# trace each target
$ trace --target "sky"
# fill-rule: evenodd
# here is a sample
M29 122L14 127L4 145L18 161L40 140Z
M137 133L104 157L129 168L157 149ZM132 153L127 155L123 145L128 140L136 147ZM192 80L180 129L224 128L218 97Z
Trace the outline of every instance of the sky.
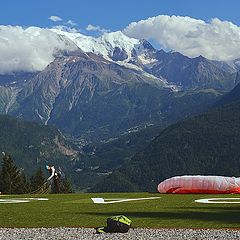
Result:
M61 22L54 22L49 19L50 16L57 16L64 20L62 23L70 20L78 25L74 26L84 31L88 25L99 26L100 28L107 29L114 31L123 29L132 22L141 20L160 15L165 15L188 16L192 18L208 21L216 17L222 20L230 21L237 25L240 25L239 11L240 7L240 1L236 0L82 0L11 0L6 1L1 1L0 6L1 10L0 19L0 24L5 25L35 26L42 27L48 27Z
M127 37L138 39L145 39L153 43L155 47L160 48L166 51L177 51L189 57L196 57L200 55L212 60L227 61L231 61L240 58L240 20L239 16L240 0L7 0L0 3L1 12L0 17L0 73L7 73L17 71L37 71L41 70L54 59L56 49L61 50L72 50L77 46L70 39L68 43L59 40L59 36L54 32L48 29L55 28L62 29L68 33L79 33L95 37L99 37L110 32L121 30Z

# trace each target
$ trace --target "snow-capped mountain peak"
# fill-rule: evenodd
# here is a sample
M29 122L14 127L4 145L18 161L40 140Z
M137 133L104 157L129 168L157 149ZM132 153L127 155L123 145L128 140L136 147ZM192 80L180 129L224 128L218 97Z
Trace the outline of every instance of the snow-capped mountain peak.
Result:
M119 48L119 49L125 51L127 54L129 59L131 56L132 50L142 43L140 43L140 40L128 37L120 31L115 32L107 33L106 33L101 36L100 38L102 43L106 45L106 47L111 55L109 56L112 56L114 49Z
M68 38L72 41L81 49L85 52L92 52L96 54L101 55L106 59L112 61L122 61L129 62L135 54L135 57L145 54L146 51L151 51L156 50L145 40L141 40L133 38L127 37L124 33L120 31L105 33L101 36L96 38L91 36L86 36L80 33L75 33L67 32L57 29L51 29L51 31L64 36ZM142 60L147 57L141 56Z

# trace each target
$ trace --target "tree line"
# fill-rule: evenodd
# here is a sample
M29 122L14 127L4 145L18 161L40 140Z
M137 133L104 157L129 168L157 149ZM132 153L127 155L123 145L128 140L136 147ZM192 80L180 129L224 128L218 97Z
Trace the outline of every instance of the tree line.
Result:
M42 169L40 167L31 177L27 178L22 168L17 167L12 158L9 154L2 153L3 155L0 172L0 192L3 194L16 194L39 193L44 193L40 191L43 186L46 190L48 187L50 193L56 193L56 189L49 183L46 182L46 178ZM70 180L67 178L63 178L60 183L60 193L69 193L73 192Z

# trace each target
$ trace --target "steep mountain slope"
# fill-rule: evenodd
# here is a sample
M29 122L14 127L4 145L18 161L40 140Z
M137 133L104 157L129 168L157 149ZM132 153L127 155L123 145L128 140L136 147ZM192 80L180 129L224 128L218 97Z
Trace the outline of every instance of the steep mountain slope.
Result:
M142 72L120 66L103 58L93 54L86 54L81 51L70 56L59 57L44 70L38 74L26 84L18 94L16 98L17 106L9 114L28 120L42 122L46 124L54 124L64 131L77 137L85 133L91 137L91 132L97 132L101 138L108 137L133 126L144 125L152 122L159 118L159 110L161 106L161 100L164 96L173 92L172 87L175 86L168 85L164 79L158 78Z
M69 56L65 56L57 58L43 71L37 74L34 78L27 82L20 92L17 94L15 105L11 107L10 114L24 119L34 121L55 125L65 133L89 141L107 140L125 132L134 127L140 129L152 124L156 124L164 126L177 120L199 112L207 107L219 96L219 92L212 90L202 90L186 92L176 92L174 86L167 84L164 79L155 77L138 70L130 69L112 62L108 61L101 57L91 53L87 54L79 52Z
M215 106L220 106L225 104L229 104L236 101L240 100L240 84L238 84L234 89L224 96L218 101L216 102ZM238 71L236 75L236 83L239 83L240 81L240 71Z
M76 33L69 33L54 29L59 34L59 38L83 48L83 51L79 50L75 52L67 53L60 52L57 58L42 71L33 75L32 78L25 74L21 80L18 75L14 75L17 81L8 76L2 76L0 107L1 113L6 113L27 120L41 122L45 124L54 124L66 133L89 140L105 140L120 134L130 128L138 126L143 127L150 124L161 124L169 117L168 122L173 122L171 118L177 115L171 110L171 106L177 98L172 93L181 89L185 91L192 90L200 91L206 89L228 90L234 87L237 81L237 76L233 69L229 66L208 60L202 57L192 59L175 52L168 53L154 49L150 43L145 40L130 39L121 32L107 33L98 39Z
M12 87L16 86L21 85L25 82L26 82L30 79L35 75L36 75L36 72L32 73L33 72L14 72L16 73L6 74L0 74L0 86L8 86Z
M9 108L13 105L15 101L15 97L17 93L17 90L14 88L10 87L0 86L0 113L5 114L8 112Z
M211 61L201 56L192 59L181 54L177 52L171 52L167 53L161 50L156 53L156 59L158 60L149 70L150 73L156 76L161 76L165 78L170 82L182 87L182 89L195 89L210 88L231 90L235 85L235 75L233 74L234 70L231 68L226 69L223 65L217 65L216 62Z
M16 97L21 89L22 86L37 74L37 71L36 73L22 72L15 72L17 73L5 74L0 74L0 113L5 114L6 114L11 111L11 109L15 107L16 101Z
M32 170L36 170L39 166L43 167L47 162L59 166L63 164L65 169L69 161L74 159L77 155L77 151L72 148L71 145L56 128L47 126L40 125L36 123L27 122L4 115L0 115L0 140L1 152L6 152L12 155L17 164L28 172L31 173Z
M239 137L240 131L240 124L239 120L240 114L240 90L239 85L230 93L238 96L234 102L222 106L211 110L203 114L178 123L167 128L161 132L159 136L152 141L146 149L136 155L121 168L91 190L96 191L114 191L123 190L126 183L130 183L126 188L130 191L136 190L138 191L155 190L158 183L167 178L178 175L191 174L211 174L235 176L239 176L240 162L240 141ZM119 183L115 186L111 185L112 180ZM121 184L121 179L125 180ZM130 190L128 186L132 186Z

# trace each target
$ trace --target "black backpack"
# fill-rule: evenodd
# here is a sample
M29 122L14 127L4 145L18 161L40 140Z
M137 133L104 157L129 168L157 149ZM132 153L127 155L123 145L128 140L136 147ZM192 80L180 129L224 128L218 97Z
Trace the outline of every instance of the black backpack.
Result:
M128 232L131 226L132 222L130 219L123 215L118 215L120 216L115 216L108 218L107 219L107 227L97 227L96 229L96 233L124 233Z

